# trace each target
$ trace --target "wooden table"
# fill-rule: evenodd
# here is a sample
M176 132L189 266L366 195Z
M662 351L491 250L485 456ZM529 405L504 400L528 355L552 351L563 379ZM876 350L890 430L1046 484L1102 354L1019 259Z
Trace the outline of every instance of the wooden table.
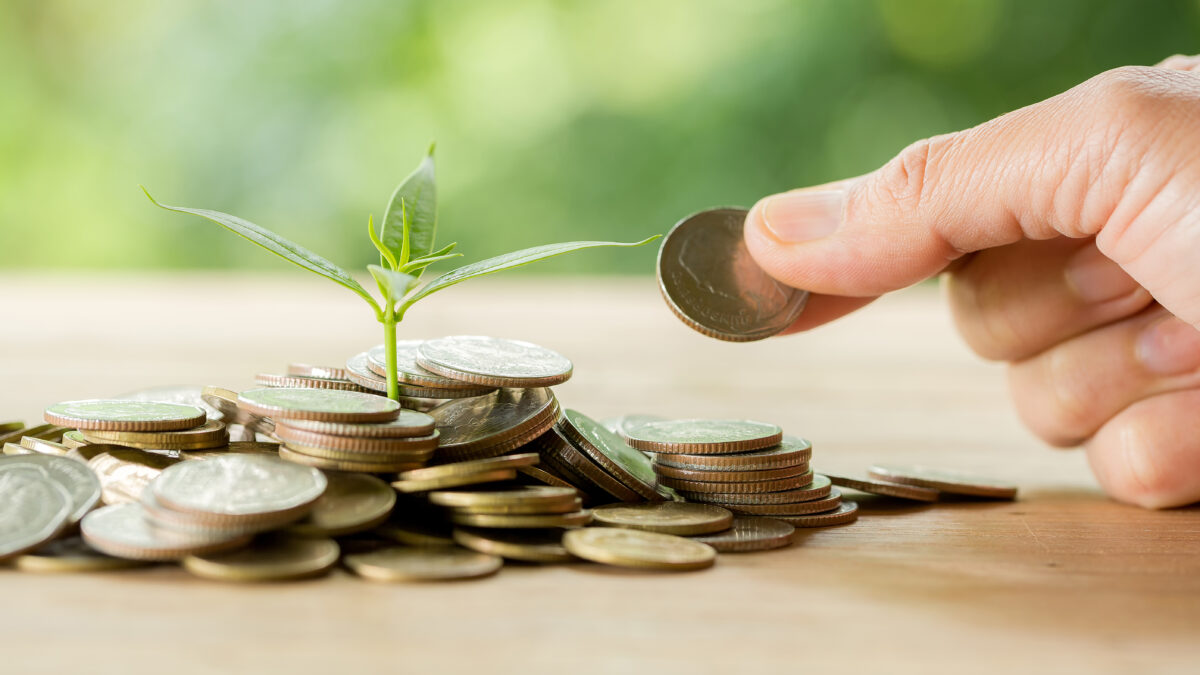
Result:
M475 582L391 586L364 583L340 571L323 580L259 586L226 585L193 578L174 567L89 576L42 576L0 571L3 624L1 672L298 672L329 673L436 672L947 672L951 671L1196 672L1200 665L1200 511L1152 512L1116 505L1096 490L1081 453L1049 451L1020 427L1006 399L1001 368L978 361L960 345L933 288L910 289L816 333L748 345L725 344L696 335L668 314L651 279L502 279L456 288L413 310L401 332L418 337L473 333L525 338L557 349L575 360L575 377L556 391L564 405L601 417L630 411L679 416L734 416L769 420L814 441L816 468L854 473L874 462L924 462L985 472L1021 484L1020 502L916 506L866 499L857 524L801 533L792 548L770 553L722 556L714 570L676 575L630 573L600 566L506 567L498 577ZM0 417L36 419L44 404L175 383L247 386L256 372L280 372L289 360L334 364L380 340L381 332L350 292L287 272L264 276L219 273L154 277L0 275L0 299L8 317L0 337Z

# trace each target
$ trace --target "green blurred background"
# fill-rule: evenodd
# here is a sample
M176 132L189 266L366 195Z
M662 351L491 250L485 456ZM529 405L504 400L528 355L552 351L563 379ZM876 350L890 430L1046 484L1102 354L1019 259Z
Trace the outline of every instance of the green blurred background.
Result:
M210 223L154 209L136 187L144 182L163 202L229 211L284 234L346 266L361 267L376 257L364 235L367 214L380 218L393 186L415 166L431 139L438 141L441 242L457 240L468 261L524 246L578 238L638 238L664 230L685 213L715 204L750 204L764 194L871 170L917 137L963 128L1060 91L1104 69L1200 50L1200 2L1181 1L1015 0L517 0L220 2L129 0L6 0L0 14L0 267L279 269L288 266ZM649 273L654 251L592 251L530 268L540 272Z

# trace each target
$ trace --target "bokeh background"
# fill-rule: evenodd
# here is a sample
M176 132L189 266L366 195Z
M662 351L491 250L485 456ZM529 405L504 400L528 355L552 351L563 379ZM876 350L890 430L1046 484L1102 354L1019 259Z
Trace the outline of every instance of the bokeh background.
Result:
M392 189L436 139L441 193L440 241L458 240L469 261L524 246L578 238L632 239L667 230L680 216L710 205L751 203L767 193L871 170L917 137L966 127L1055 93L1110 67L1200 50L1200 4L1193 0L576 0L206 2L137 0L5 0L0 6L0 264L4 268L286 268L285 264L207 222L153 209L136 186L143 182L164 202L228 211L274 229L348 267L359 268L375 258L364 232L367 214L381 215ZM527 268L530 272L650 273L653 250L595 251Z

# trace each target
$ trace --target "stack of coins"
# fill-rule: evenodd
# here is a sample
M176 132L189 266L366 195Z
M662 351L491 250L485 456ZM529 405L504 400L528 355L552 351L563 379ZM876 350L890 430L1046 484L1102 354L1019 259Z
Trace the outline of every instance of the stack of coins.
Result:
M528 486L501 490L441 491L430 493L430 502L450 509L450 519L454 523L453 538L459 545L478 552L526 562L565 562L573 559L562 544L565 529L586 526L592 518L590 511L581 510L581 501L574 489L549 486Z
M628 446L623 439L592 419L574 410L568 410L551 430L537 439L534 443L548 471L580 489L592 505L613 502L661 501L666 497L660 490L650 459L644 454Z
M813 527L851 522L856 517L857 505L850 502L843 503L840 493L832 489L830 480L810 469L811 444L802 439L785 436L777 425L747 420L688 420L651 420L621 425L629 445L654 455L653 468L660 483L673 489L687 501L716 504L742 515L767 516L796 526Z

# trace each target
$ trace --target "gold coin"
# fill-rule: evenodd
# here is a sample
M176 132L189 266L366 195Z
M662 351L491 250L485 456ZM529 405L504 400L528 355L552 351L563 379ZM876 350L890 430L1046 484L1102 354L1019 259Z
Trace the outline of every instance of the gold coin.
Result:
M69 449L76 448L88 444L81 431L77 430L71 430L63 434L61 443Z
M540 457L535 453L522 453L493 458L445 464L407 471L399 475L399 479L403 481L416 480L426 480L467 475L500 469L517 469L530 466L537 463Z
M706 544L673 535L631 529L604 527L593 527L567 531L563 536L563 546L573 555L594 562L616 566L644 569L676 570L681 571L707 568L713 565L716 559L716 551Z
M37 454L35 451L17 443L8 442L3 444L3 454L8 456L27 455Z
M533 466L524 466L517 469L518 473L536 481L540 484L553 486L573 488L573 485L559 477L541 468Z
M19 431L25 428L24 422L19 421L14 421L10 422L6 422L0 423L0 434L6 435L16 431Z
M679 494L689 501L727 505L756 504L782 504L809 501L822 498L830 494L831 488L831 482L824 476L816 474L809 485L800 488L774 492L752 493L713 493L684 490L679 490Z
M453 535L458 544L474 551L519 561L546 563L568 562L573 559L562 543L562 532L556 529L542 530L515 530L455 528Z
M255 378L255 385L262 387L312 388L351 391L365 391L362 387L346 379L334 379L310 376L259 373Z
M565 528L582 527L590 523L593 517L591 511L579 511L561 514L483 514L455 511L450 514L451 521L456 525L485 528L527 529L550 528Z
M843 498L841 492L836 488L831 488L830 494L825 497L803 502L776 504L751 504L729 505L725 507L737 514L748 515L761 515L779 518L827 512L837 509L840 505Z
M813 481L813 475L811 470L795 476L773 480L768 480L748 482L709 482L686 480L664 477L660 478L662 484L677 490L696 493L770 493L798 489L810 485Z
M451 530L448 526L440 528L435 523L425 522L389 522L377 527L373 532L382 537L398 543L419 547L442 546L455 546Z
M422 462L409 461L399 462L368 462L353 460L332 459L311 455L285 446L279 449L278 456L285 460L299 464L327 471L356 472L367 473L394 473L424 466Z
M143 566L146 563L109 556L92 548L79 536L49 541L32 552L21 555L14 560L15 567L25 572L50 573L82 573L116 570Z
M850 523L857 520L858 507L856 502L848 501L843 501L836 510L825 513L812 514L795 516L775 516L787 522L796 527L823 527Z
M501 557L455 547L444 546L440 547L391 547L361 554L347 555L343 563L359 576L368 580L384 582L422 581L437 581L485 577L496 573L504 565Z
M785 547L791 544L795 528L781 519L760 517L736 517L729 531L694 537L695 541L706 543L721 552L744 552L768 550Z
M313 421L309 420L284 420L279 424L298 430L333 436L344 436L360 438L409 438L430 435L435 429L435 420L427 414L413 410L402 409L397 420L383 423L361 424Z
M869 474L873 479L928 488L948 493L978 497L1010 500L1016 498L1017 486L953 470L940 469L917 465L907 466L876 466L871 467Z
M926 502L933 502L939 499L939 491L929 488L877 480L825 474L834 485L873 494L881 495Z
M383 396L359 392L301 388L257 388L238 393L238 406L257 415L281 419L304 419L335 422L384 422L396 419L399 414L400 404Z
M371 529L386 520L396 503L396 493L387 483L373 476L356 473L331 473L326 475L328 484L324 493L314 504L312 509L306 517L290 526L287 531L305 536L322 536L337 537Z
M230 439L224 422L211 420L198 427L182 431L170 432L81 431L83 438L91 443L111 443L146 449L209 449L226 445Z
M437 505L449 507L497 506L521 505L526 506L551 506L564 503L574 503L577 493L574 489L549 486L524 486L506 490L472 491L437 491L429 494L430 502Z
M433 450L428 448L423 450L388 452L371 451L363 452L347 450L337 450L289 442L282 447L294 453L299 453L312 457L330 460L364 464L387 465L406 465L408 469L419 468L432 456ZM399 471L403 469L395 469L391 471Z
M662 464L655 464L654 469L660 478L689 481L710 482L755 482L791 478L807 473L811 470L806 462L797 465L778 468L748 471L736 470L702 470L684 469Z
M599 525L649 531L677 535L693 535L724 531L730 528L733 520L733 514L727 509L712 505L672 502L614 504L597 507L593 510L595 522Z
M440 433L436 430L425 436L397 438L371 438L340 436L316 433L291 427L282 422L276 427L275 436L289 444L360 453L378 452L383 453L414 453L424 451L432 452L439 444Z
M24 428L9 432L0 435L0 443L18 443L22 437L46 438L48 440L54 440L57 434L61 434L61 430L64 428L54 424L43 424L29 428Z
M457 513L500 515L537 514L565 514L580 511L583 506L582 500L576 496L575 500L550 503L510 504L489 504L454 507L453 511Z
M21 439L20 445L36 453L59 456L63 456L70 448L65 445L51 441L28 436Z
M193 555L188 556L182 560L183 567L195 575L211 579L241 582L256 582L305 578L324 574L337 563L340 553L338 545L333 539L291 536L282 532L259 537L250 547L228 553Z
M195 460L202 460L220 456L226 456L232 454L244 454L279 455L280 443L251 441L231 441L226 447L207 450L189 451L180 451L179 455L182 459Z
M391 484L394 489L400 492L407 493L427 492L471 485L506 481L515 479L516 473L514 469L496 469L496 470L460 475L453 475L421 480L404 480L396 481Z
M105 505L112 505L138 501L146 486L161 474L164 469L178 462L179 459L142 450L114 445L93 444L80 448L76 448L72 452L87 450L90 457L86 462L99 478L101 486L101 499Z

